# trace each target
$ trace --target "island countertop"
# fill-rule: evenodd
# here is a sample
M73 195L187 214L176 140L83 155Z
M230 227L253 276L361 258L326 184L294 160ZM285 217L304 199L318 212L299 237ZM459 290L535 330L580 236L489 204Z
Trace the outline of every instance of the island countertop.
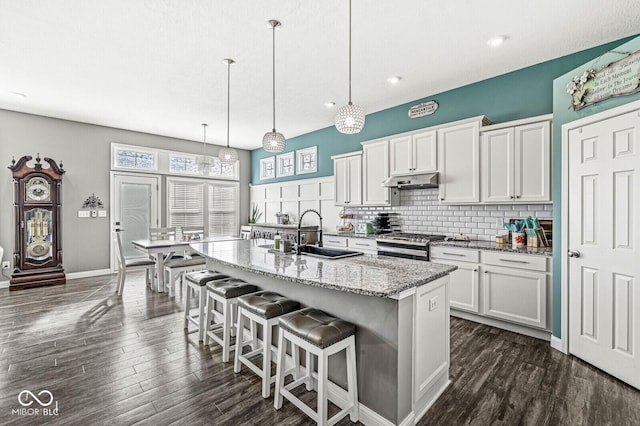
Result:
M454 271L458 267L422 261L375 255L362 255L339 259L326 259L303 255L278 253L268 249L272 241L259 239L245 240L210 242L192 242L191 247L197 252L216 261L241 270L252 272L291 282L366 295L378 297L394 298L402 291L429 283Z

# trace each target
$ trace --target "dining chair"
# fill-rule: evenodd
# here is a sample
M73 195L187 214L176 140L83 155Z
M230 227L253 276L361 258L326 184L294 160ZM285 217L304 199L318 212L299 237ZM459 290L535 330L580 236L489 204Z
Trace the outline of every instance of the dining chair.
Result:
M188 237L189 240L199 240L205 238L205 230L204 226L182 226L181 229L182 238Z
M151 241L160 240L175 240L176 236L176 227L162 227L158 228L149 228L149 237Z
M145 269L145 283L148 285L152 284L155 268L155 262L150 259L125 259L122 244L121 235L122 231L115 231L113 240L116 258L118 266L117 286L116 291L119 297L122 295L123 290L126 278L127 271L137 269Z

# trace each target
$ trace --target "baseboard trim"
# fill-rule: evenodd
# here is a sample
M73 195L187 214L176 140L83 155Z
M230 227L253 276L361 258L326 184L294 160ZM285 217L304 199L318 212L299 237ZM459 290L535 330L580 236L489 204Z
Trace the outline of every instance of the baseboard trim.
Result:
M568 353L563 350L563 343L562 339L559 338L553 335L552 335L550 340L550 344L552 348L557 350L563 353L567 354Z
M91 277L97 276L108 275L112 274L111 269L101 269L99 270L83 271L71 273L67 273L66 276L67 279L75 279ZM0 281L0 289L5 288L9 288L10 281Z

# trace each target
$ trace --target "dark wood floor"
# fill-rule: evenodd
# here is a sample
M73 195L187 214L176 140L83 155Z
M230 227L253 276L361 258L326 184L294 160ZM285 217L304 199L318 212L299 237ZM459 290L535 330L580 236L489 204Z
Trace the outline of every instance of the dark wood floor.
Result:
M179 300L149 292L142 286L142 275L130 274L123 298L114 296L115 278L110 276L72 280L65 286L49 287L12 292L0 289L0 424L32 425L43 424L113 425L128 424L167 425L230 424L296 425L313 424L287 401L279 412L272 408L272 400L262 400L259 379L244 368L240 374L234 374L232 364L223 364L218 346L206 347L198 343L196 334L184 334ZM458 319L452 319L452 384L419 424L426 425L491 424L580 425L640 425L640 393L573 357L565 356L549 347L548 343ZM19 407L18 394L25 389L36 393L44 389L49 390L58 404L59 416L19 416L11 412Z

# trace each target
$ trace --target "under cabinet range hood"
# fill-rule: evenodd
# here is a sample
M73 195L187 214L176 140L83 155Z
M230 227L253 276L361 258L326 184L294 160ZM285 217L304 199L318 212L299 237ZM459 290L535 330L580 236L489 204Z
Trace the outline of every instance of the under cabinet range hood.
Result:
M428 173L412 175L392 176L382 182L382 187L391 187L401 189L424 188L438 188L438 172Z

